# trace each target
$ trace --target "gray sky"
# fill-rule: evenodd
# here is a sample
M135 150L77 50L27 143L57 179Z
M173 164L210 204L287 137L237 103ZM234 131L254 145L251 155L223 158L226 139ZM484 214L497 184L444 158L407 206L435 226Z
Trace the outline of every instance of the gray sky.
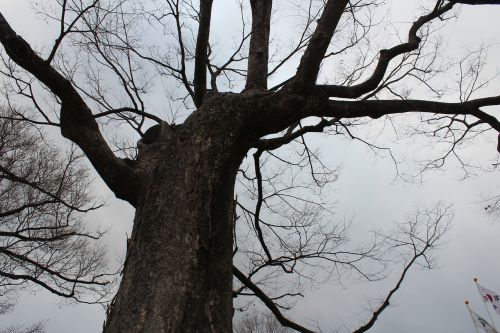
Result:
M500 265L497 257L500 252L500 223L485 215L481 201L483 197L500 192L499 171L487 172L478 171L477 175L460 182L462 175L456 163L451 163L442 171L426 173L422 183L393 182L395 169L390 159L377 158L363 145L334 137L318 142L326 159L344 167L330 197L335 202L338 216L352 217L356 227L353 239L366 237L368 231L375 228L388 229L418 205L429 205L439 200L454 204L455 211L454 225L441 249L437 253L439 267L431 271L412 269L411 274L391 303L392 307L384 312L370 332L394 333L404 331L409 333L428 332L473 332L474 328L463 303L468 298L474 311L487 316L472 279L476 276L484 286L500 292ZM287 315L299 322L318 321L324 331L354 329L367 315L368 302L383 296L391 287L401 268L396 264L387 280L374 283L353 283L344 279L341 284L334 282L328 283L317 289L307 288L303 299ZM15 312L2 318L0 328L7 325L47 320L47 332L96 332L101 330L104 314L100 306L82 305L64 305L63 301L43 291L22 294ZM500 49L499 28L500 6L469 7L463 6L458 20L450 22L440 33L446 46L445 57L458 57L468 49L473 49L483 44L490 47L490 58L493 62L488 69L492 73L499 69ZM124 203L114 199L98 180L96 188L107 200L108 206L88 217L90 225L102 225L109 229L108 240L111 260L118 262L124 247L126 233L130 234L134 211ZM18 0L0 0L0 9L16 31L38 48L51 42L56 32L36 19L29 10L28 1ZM480 140L464 151L464 156L486 168L490 166L496 143L491 135L484 140ZM421 141L396 144L388 133L379 137L373 131L367 135L392 147L409 160L426 155ZM414 16L418 1L393 1L393 11L384 20L396 22L395 28L402 27ZM219 10L214 18L214 31L219 32L236 15L221 15ZM497 79L485 92L491 95L498 95L500 83ZM406 170L414 172L415 166L410 163ZM220 46L229 42L221 37ZM404 37L407 31L401 28L400 32ZM495 320L500 326L500 316Z

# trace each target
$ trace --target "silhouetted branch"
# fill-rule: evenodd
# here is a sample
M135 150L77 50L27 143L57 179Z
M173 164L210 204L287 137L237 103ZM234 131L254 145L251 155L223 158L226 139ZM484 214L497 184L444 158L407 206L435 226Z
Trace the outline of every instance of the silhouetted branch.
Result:
M212 5L213 0L200 0L199 23L196 46L195 57L195 63L194 78L193 82L194 86L194 99L195 106L199 107L202 103L206 90L206 77L208 61L208 49L209 43L210 25Z
M276 317L280 323L284 326L292 328L299 332L308 333L314 333L314 332L298 324L291 321L282 315L282 314L278 308L270 298L257 286L240 271L233 265L233 273L238 279L242 283L256 295L269 309Z
M271 21L272 0L251 0L252 16L252 27L248 60L248 69L245 90L267 90L267 86L269 51L269 37Z

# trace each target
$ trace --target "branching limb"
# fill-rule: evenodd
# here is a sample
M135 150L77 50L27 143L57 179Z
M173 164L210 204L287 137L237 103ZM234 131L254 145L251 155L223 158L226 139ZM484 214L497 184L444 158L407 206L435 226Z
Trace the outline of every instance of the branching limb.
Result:
M224 64L220 66L213 64L209 64L209 69L211 76L210 80L211 88L214 92L218 92L217 78L222 74L228 72L232 72L236 74L242 76L247 74L243 70L235 69L230 68L229 66L234 63L244 61L247 57L240 54L245 44L247 39L250 37L250 33L245 32L245 25L243 24L241 40L235 50Z
M314 333L314 332L296 323L291 321L285 317L283 315L272 299L267 296L262 290L249 279L237 268L233 265L233 273L236 278L256 295L271 311L282 325L294 329L299 332L308 333Z
M260 150L265 150L269 151L277 149L306 134L315 132L320 133L327 127L333 125L339 120L335 118L329 120L322 118L317 124L304 126L294 132L295 125L290 126L286 133L282 136L277 138L267 139L261 139L255 144L255 148L257 148Z
M51 193L42 187L37 184L15 174L11 172L7 168L0 164L0 174L2 177L2 179L8 179L9 181L26 185L38 191L51 198L57 202L73 210L81 212L86 212L100 208L102 206L96 206L88 208L80 208L75 206L68 202L67 202L59 197L58 194ZM2 212L0 212L0 217L2 216Z
M49 65L54 58L59 47L63 40L71 31L74 27L77 22L81 19L84 14L93 8L98 4L99 0L94 0L91 4L79 11L75 18L68 24L65 19L67 12L67 0L63 0L61 7L60 30L59 35L55 41L54 45L46 61Z
M186 72L186 63L187 61L186 48L183 35L183 25L181 21L181 16L180 5L179 0L175 0L173 1L167 1L167 4L171 11L171 13L175 19L175 24L177 32L177 40L180 54L179 57L180 66L179 73L184 86L194 102L196 99L195 94L188 79Z
M14 32L4 17L0 13L0 40L9 56L12 60L32 74L60 98L62 103L60 115L61 123L61 131L64 136L74 142L82 149L103 179L114 192L118 198L124 199L134 205L136 201L136 193L139 181L132 168L123 160L115 156L103 137L91 111L82 98L68 80L34 52L28 43Z
M308 4L305 11L305 23L299 38L294 47L285 55L281 59L277 61L273 68L269 70L268 75L270 77L277 72L280 68L286 64L299 52L306 48L309 42L311 35L311 28L313 24L317 21L321 13L323 8L317 10L313 10L313 0L309 0ZM271 60L271 63L275 62Z
M383 311L390 305L390 301L392 297L401 286L409 270L416 265L420 265L429 269L432 268L429 252L436 246L446 232L450 227L451 220L453 215L449 212L449 207L443 207L440 203L432 210L418 211L413 217L409 218L406 224L402 225L401 230L401 235L394 237L389 236L385 237L388 241L392 243L392 248L395 250L402 247L406 249L411 255L394 287L389 292L378 308L374 311L371 318L363 325L352 333L360 333L365 332L373 326Z
M87 170L78 165L80 157L75 154L76 147L63 157L60 151L45 142L43 133L28 123L2 118L0 122L0 294L4 295L15 291L22 285L34 283L58 295L86 302L84 295L97 296L97 303L103 302L110 289L109 281L110 275L102 273L106 264L103 249L97 243L103 233L98 231L89 233L83 225L80 212L84 213L100 207L89 195L90 187ZM10 110L0 110L2 115L9 116Z
M320 95L332 97L351 98L357 98L375 89L383 79L387 69L391 60L398 56L418 49L421 39L417 34L420 28L425 24L439 17L454 7L454 3L450 2L445 5L441 6L442 1L439 0L433 11L427 15L421 16L418 20L414 22L409 31L407 42L395 46L389 49L381 50L378 62L372 75L365 81L359 84L351 86L327 85L320 85L316 87L316 92Z
M162 119L157 116L134 108L124 107L120 108L102 112L94 115L94 118L98 118L107 116L115 114L120 114L126 112L133 113L155 121L155 122L160 123L162 122Z
M258 192L257 197L257 201L254 216L254 225L257 232L257 235L260 243L267 256L267 259L270 263L273 260L269 250L266 244L260 224L260 213L263 202L263 197L262 176L260 170L260 157L263 151L257 151L254 155L254 166L257 180Z
M461 103L451 103L420 100L372 100L349 102L351 101L342 101L324 100L318 104L314 103L305 108L308 116L348 118L370 117L376 119L385 115L396 114L401 114L411 112L417 112L454 115L471 115L476 117L483 123L487 124L500 133L500 121L495 117L481 110L481 107L500 105L500 96L489 97L476 99Z
M313 90L320 68L321 63L325 55L331 40L344 11L349 2L348 0L329 0L326 5L314 32L306 49L300 61L300 63L294 78L288 85L291 91L302 94L308 94Z

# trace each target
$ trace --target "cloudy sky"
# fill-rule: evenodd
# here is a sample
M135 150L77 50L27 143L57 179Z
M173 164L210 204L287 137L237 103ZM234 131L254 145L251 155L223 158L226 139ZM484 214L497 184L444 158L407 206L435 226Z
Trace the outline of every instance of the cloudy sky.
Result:
M454 205L455 217L452 230L446 235L446 240L436 254L438 267L431 271L412 269L411 274L371 332L394 333L404 331L409 333L428 332L473 332L474 328L464 305L464 299L470 300L472 308L487 317L486 313L472 279L476 276L485 287L500 291L500 222L484 213L482 199L500 192L499 170L489 172L478 170L473 175L462 181L462 172L456 163L450 162L443 170L426 173L421 182L408 183L394 180L395 169L391 159L376 157L362 144L334 137L324 139L314 138L328 161L342 165L342 171L331 195L338 215L352 219L356 226L352 239L365 237L368 231L376 228L388 229L419 205L431 205L440 200ZM302 323L319 322L325 332L336 330L347 331L354 329L366 318L370 302L383 296L391 287L402 267L395 264L387 279L374 283L354 283L348 280L333 281L316 288L306 288L304 298L286 315ZM22 293L14 312L0 319L0 328L10 325L46 320L47 332L61 333L66 332L100 332L104 318L103 308L90 305L69 305L44 291ZM500 6L464 7L458 13L458 19L449 22L444 30L438 32L445 44L445 57L458 58L467 51L483 46L488 46L490 63L486 69L493 74L500 69L500 19ZM88 217L89 225L102 225L109 229L108 239L111 261L118 262L132 224L133 210L124 203L114 199L97 179L96 188L107 201L109 206ZM42 48L54 39L56 31L35 16L26 0L0 0L0 10L16 31L37 48ZM382 15L384 22L394 22L391 28L405 35L404 27L418 11L418 1L388 1L392 12ZM494 135L490 135L462 152L466 158L491 171L492 156L495 149ZM380 138L372 131L367 136L391 146L408 160L422 153L422 141L407 142L398 145L390 135L384 135ZM215 1L214 29L220 29L235 16L222 11L229 1ZM492 82L485 94L498 95L500 84L498 79ZM500 328L500 315L496 320ZM413 171L411 164L406 171ZM223 37L219 42L224 45Z

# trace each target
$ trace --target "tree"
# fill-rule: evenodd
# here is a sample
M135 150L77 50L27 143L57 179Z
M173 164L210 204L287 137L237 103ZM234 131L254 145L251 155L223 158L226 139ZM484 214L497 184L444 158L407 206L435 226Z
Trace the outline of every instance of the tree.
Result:
M284 327L277 321L275 316L271 313L267 312L262 313L255 312L251 313L247 313L237 324L234 330L235 333L289 333L294 331L290 329L285 327Z
M500 196L498 195L491 197L486 199L486 205L484 208L487 213L492 215L494 216L498 216L500 212Z
M289 52L280 52L270 37L273 1L250 0L251 27L248 32L245 8L242 2L242 34L233 51L220 56L211 36L212 0L196 2L175 0L142 2L61 0L41 12L58 25L58 36L48 52L36 52L0 15L0 41L5 48L4 73L11 83L8 93L11 103L19 102L13 96L27 98L38 112L38 117L15 117L19 120L59 127L62 135L80 148L112 192L136 208L133 231L128 246L121 285L109 311L104 332L161 332L231 331L233 274L243 285L234 294L251 291L267 305L282 324L306 333L311 330L284 318L275 302L281 297L269 297L253 280L265 270L302 274L298 265L329 263L332 270L348 268L368 279L377 277L377 272L365 272L359 268L362 261L378 260L379 241L355 251L344 251L343 226L326 229L320 220L325 207L308 198L310 187L295 181L296 171L289 173L292 185L276 187L274 181L286 172L265 173L260 169L267 160L281 161L286 168L307 172L318 189L332 180L333 170L322 164L304 138L307 133L327 131L361 140L351 130L378 118L419 112L421 121L415 133L436 137L450 149L425 166L426 170L442 166L449 156L458 156L457 146L486 131L500 131L500 121L483 108L500 104L500 96L475 98L480 70L461 71L458 102L415 99L400 82L417 79L436 97L443 94L430 83L443 69L434 67L437 53L431 40L433 25L450 20L459 4L477 5L500 4L500 1L435 1L410 25L406 38L371 55L372 9L382 4L378 1L330 0L295 4L302 14L301 32ZM439 207L425 213L422 234L411 219L400 237L381 237L391 247L410 250L400 281L357 333L370 329L387 305L411 266L419 260L429 266L427 252L446 230L448 211ZM171 103L172 121L168 124L147 98L161 86L162 82ZM141 137L136 146L100 130L113 120L115 129L127 124ZM244 201L234 199L235 180L238 172L255 200L255 210L249 211ZM242 251L233 234L244 229L256 237L259 246ZM359 57L343 67L326 66L329 60L360 49ZM254 258L247 274L233 265L233 255L242 252ZM281 158L275 150L289 144L298 144L300 160ZM296 60L298 67L290 77L282 79L283 69ZM180 125L174 123L179 107L190 112ZM253 174L244 162L246 156L253 155ZM293 214L279 209L279 202L288 204ZM270 213L282 217L279 223L269 222ZM175 86L184 88L185 94L171 92ZM52 98L47 102L40 97L43 90ZM118 84L107 82L108 75L114 75ZM152 29L150 36L142 33L146 27ZM295 189L302 197L292 195L288 190ZM250 223L246 228L240 222L243 218Z
M0 332L5 333L44 333L44 330L43 323L37 323L27 327L9 327L5 330L1 330ZM0 302L0 316L5 314L12 310L15 304L8 299L1 299Z
M89 195L89 179L87 170L77 165L80 158L73 148L66 157L43 138L43 132L28 123L13 120L17 115L2 109L0 121L0 315L7 313L14 308L17 291L29 284L46 289L60 296L82 302L106 302L110 285L107 280L111 278L102 273L105 267L105 258L103 248L94 243L101 235L88 233L82 223L81 214L98 208ZM10 327L4 332L43 332L43 323L38 323L28 327Z

